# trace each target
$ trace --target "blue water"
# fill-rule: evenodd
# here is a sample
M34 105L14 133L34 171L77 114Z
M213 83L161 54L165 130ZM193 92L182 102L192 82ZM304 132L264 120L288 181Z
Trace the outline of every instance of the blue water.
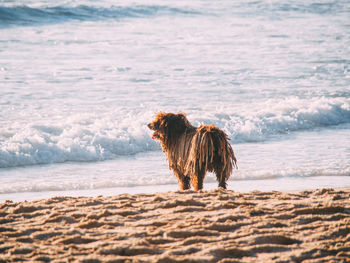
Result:
M214 124L225 130L229 136L239 162L239 170L234 172L229 182L229 188L240 191L238 183L248 182L258 189L264 180L277 189L290 189L291 181L295 189L326 186L334 187L349 186L350 168L350 3L346 1L266 1L171 1L167 0L137 1L44 1L4 1L0 3L0 200L13 196L19 197L30 194L34 198L45 192L74 194L78 191L99 191L103 193L107 189L125 187L131 192L134 187L151 187L156 190L162 190L159 185L171 185L176 189L176 180L167 167L166 159L146 126L157 111L185 112L193 125ZM209 174L205 182L215 185L215 177Z

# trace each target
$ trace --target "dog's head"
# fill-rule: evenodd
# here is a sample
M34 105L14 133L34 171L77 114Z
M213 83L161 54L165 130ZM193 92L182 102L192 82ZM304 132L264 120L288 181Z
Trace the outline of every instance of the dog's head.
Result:
M173 140L184 132L187 128L192 127L186 117L184 113L177 113L179 114L159 112L156 115L155 119L150 123L148 125L149 128L154 131L152 138L166 144L170 141Z

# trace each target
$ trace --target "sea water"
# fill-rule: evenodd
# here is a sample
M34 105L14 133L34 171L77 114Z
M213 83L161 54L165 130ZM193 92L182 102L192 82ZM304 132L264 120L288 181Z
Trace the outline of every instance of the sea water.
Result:
M187 1L155 0L146 1L34 0L0 2L0 201L37 199L57 195L92 195L177 190L177 183L158 144L150 138L152 133L146 126L158 111L185 112L192 125L215 124L227 133L236 155L239 169L234 171L228 183L230 189L237 191L264 190L293 190L326 187L350 187L350 1L260 0L256 1L200 0ZM215 175L209 173L205 180L205 189L216 187Z

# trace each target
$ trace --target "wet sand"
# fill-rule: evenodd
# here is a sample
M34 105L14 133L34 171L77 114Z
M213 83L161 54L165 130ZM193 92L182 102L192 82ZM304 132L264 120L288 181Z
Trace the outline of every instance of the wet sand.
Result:
M214 262L350 262L350 188L345 189L325 189L295 192L257 192L241 193L219 189L196 192L190 191L132 195L124 194L108 197L59 197L29 202L0 202L0 262L25 261L54 262Z

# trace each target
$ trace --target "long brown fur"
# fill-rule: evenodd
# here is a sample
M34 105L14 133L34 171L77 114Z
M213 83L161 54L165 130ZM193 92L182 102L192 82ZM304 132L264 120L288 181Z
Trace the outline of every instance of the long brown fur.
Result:
M152 138L159 141L169 163L169 168L173 171L179 182L181 190L190 189L192 183L194 190L199 190L203 188L203 183L206 172L215 172L219 187L227 188L226 182L230 176L234 167L237 167L237 161L232 148L229 142L229 139L225 132L213 125L202 125L198 128L191 125L183 113L178 114L159 112L151 123L147 124L149 128L154 131Z

